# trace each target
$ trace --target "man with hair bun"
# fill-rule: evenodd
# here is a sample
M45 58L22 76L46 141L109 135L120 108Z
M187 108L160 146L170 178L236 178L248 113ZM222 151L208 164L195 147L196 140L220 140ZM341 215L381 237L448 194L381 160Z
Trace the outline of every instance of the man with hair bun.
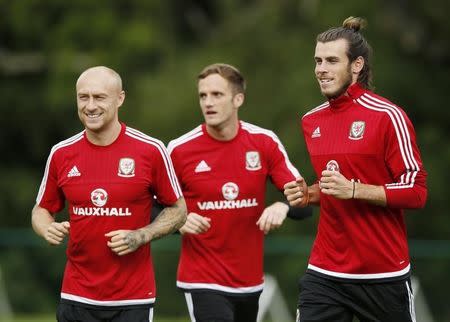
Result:
M285 194L292 207L301 204L305 198L309 198L309 202L320 206L320 216L317 235L313 245L306 274L300 279L297 322L328 321L352 322L355 316L361 321L404 322L415 321L410 275L411 271L403 209L416 209L424 207L427 195L426 178L416 140L413 125L402 108L371 91L372 72L370 62L371 48L360 32L366 22L360 18L348 17L341 27L332 28L318 35L315 51L315 74L321 91L327 101L306 113L302 119L302 129L308 152L318 180L304 192L302 179L285 184Z

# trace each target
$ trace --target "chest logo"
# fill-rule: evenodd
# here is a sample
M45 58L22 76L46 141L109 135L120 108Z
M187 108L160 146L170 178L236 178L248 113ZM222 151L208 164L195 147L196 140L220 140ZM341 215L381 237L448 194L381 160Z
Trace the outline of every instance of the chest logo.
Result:
M225 199L228 200L233 200L237 198L239 193L239 188L236 183L230 182L226 182L222 187L222 193Z
M255 151L250 151L246 152L246 169L251 171L255 171L260 169L262 168L260 158L259 152Z
M119 162L118 171L118 176L123 177L134 177L135 175L135 163L134 159L130 158L121 158Z
M311 138L316 138L321 136L320 127L318 126L313 132L311 136Z
M194 173L199 173L204 172L211 171L211 169L209 165L203 160L199 162L194 171L196 172Z
M103 207L106 203L108 199L108 195L106 191L105 190L101 188L98 188L91 192L91 200L94 205L98 207Z
M357 121L353 122L350 128L349 135L349 139L354 140L359 140L363 138L363 136L365 129L365 122L363 121Z
M334 171L338 172L340 171L339 166L339 165L336 160L331 160L327 163L326 168L326 170L330 171Z
M73 166L69 172L68 171L67 177L76 177L81 176L81 174L78 169L77 166Z

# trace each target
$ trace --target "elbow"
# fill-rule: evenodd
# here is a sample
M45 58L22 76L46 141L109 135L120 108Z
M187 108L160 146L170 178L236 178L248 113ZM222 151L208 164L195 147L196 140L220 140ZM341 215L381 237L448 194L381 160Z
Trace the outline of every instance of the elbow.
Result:
M417 199L416 205L415 209L423 209L425 207L427 199L427 192L426 190L422 193L418 194Z
M392 208L415 209L421 209L425 207L427 198L427 192L426 187L422 189L410 190L405 192L400 190L401 189L387 191L387 206Z
M426 188L425 190L417 192L416 191L415 198L410 198L411 202L407 204L405 208L410 209L422 209L425 207L427 199L427 193Z

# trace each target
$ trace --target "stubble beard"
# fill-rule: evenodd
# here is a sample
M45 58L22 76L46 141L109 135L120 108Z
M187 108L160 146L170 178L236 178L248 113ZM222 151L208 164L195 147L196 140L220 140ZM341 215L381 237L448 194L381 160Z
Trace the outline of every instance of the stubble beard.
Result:
M322 92L322 93L328 100L335 99L339 97L343 94L345 93L352 83L352 77L350 65L347 70L346 76L347 76L343 81L343 83L337 90L332 93L326 93Z

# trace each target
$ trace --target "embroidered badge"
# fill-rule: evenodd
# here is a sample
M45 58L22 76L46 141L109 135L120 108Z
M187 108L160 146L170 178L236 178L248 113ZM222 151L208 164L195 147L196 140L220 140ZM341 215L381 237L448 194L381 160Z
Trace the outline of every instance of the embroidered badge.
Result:
M255 171L260 169L262 168L260 158L259 152L255 151L250 151L246 152L246 169L251 171Z
M119 162L118 172L118 176L125 177L134 177L135 175L135 163L134 159L130 158L121 158Z
M108 199L108 195L106 191L105 190L101 188L97 188L91 192L91 200L94 205L98 207L103 207L106 203Z
M225 199L228 200L232 200L236 199L239 193L239 189L238 185L233 182L226 182L222 187L222 193Z
M326 170L330 171L334 171L338 172L340 171L339 166L339 165L336 160L331 160L327 163L326 168Z
M349 139L354 140L359 140L363 138L363 136L365 128L365 122L363 121L357 121L353 122L350 128L349 135Z

